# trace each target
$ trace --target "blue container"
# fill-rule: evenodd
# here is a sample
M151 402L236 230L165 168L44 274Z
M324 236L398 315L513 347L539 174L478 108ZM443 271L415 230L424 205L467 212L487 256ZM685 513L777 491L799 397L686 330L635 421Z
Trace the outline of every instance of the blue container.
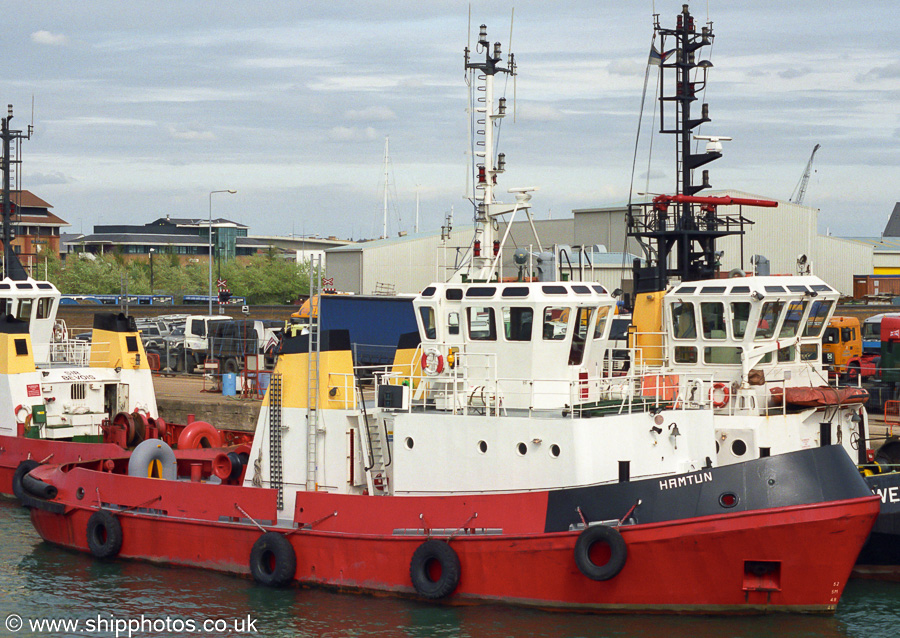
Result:
M258 375L258 393L261 395L265 393L267 389L270 382L271 373L265 372L259 372Z
M222 392L223 396L236 396L236 373L224 373L222 379Z

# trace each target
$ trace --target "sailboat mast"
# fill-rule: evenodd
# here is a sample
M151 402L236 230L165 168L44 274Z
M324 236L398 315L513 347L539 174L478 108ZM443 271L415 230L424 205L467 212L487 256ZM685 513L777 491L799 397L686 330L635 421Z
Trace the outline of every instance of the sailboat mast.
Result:
M383 229L381 237L387 238L388 201L389 183L389 137L385 136L384 157L383 163L384 177L383 210Z

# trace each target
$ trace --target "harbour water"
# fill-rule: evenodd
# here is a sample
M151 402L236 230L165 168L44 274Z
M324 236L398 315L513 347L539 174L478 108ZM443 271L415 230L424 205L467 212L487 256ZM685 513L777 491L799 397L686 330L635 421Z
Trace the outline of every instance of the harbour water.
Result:
M0 499L0 636L128 636L139 637L200 636L332 637L499 638L527 636L549 637L670 638L758 638L836 637L885 638L900 634L900 583L852 580L834 617L783 615L756 617L697 617L657 615L595 615L547 612L502 606L438 606L411 601L301 588L274 590L261 587L249 580L200 570L174 568L138 562L103 562L43 543L31 527L26 510L10 499Z

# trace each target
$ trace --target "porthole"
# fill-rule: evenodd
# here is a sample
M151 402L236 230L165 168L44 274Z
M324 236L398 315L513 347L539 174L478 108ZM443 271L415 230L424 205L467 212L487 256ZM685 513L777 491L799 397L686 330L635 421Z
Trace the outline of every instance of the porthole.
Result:
M719 504L724 508L732 508L737 505L739 500L737 495L732 492L727 492L720 495L719 500Z
M747 446L744 441L740 439L736 439L732 444L731 448L734 455L739 457L744 455L747 451Z
M410 437L406 437L405 440L405 444L408 450L409 449L413 449L414 445L414 440Z
M525 443L521 442L517 444L517 450L520 455L524 456L527 452L527 447Z
M558 458L560 454L560 447L556 444L552 444L550 447L550 453L551 457L556 458Z
M479 451L483 454L487 452L488 446L486 442L487 441L481 440L478 443L478 447Z
M76 491L76 498L81 501L84 497L85 493L85 491L83 487L79 487Z

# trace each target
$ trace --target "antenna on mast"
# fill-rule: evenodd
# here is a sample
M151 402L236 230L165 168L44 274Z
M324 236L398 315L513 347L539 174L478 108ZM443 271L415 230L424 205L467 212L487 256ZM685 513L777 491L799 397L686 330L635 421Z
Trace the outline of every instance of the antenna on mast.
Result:
M655 196L652 204L643 206L637 211L629 211L627 234L640 242L647 255L647 265L643 267L638 259L633 267L635 293L665 291L670 276L686 282L712 278L718 270L720 255L716 250L716 240L721 237L744 234L744 225L752 223L741 215L718 216L718 205L746 205L772 207L774 202L736 198L696 196L697 192L710 187L708 170L703 170L701 184L693 184L693 170L722 157L722 143L730 137L715 135L693 135L693 139L708 141L704 154L691 152L692 130L710 120L708 104L702 103L699 118L691 112L692 105L705 89L711 61L699 59L701 49L711 45L714 37L711 24L699 29L685 4L674 29L660 27L658 14L654 15L654 28L661 41L659 96L659 113L660 133L674 135L677 141L676 150L677 181L675 194ZM675 46L670 52L666 50L666 38L672 38Z

